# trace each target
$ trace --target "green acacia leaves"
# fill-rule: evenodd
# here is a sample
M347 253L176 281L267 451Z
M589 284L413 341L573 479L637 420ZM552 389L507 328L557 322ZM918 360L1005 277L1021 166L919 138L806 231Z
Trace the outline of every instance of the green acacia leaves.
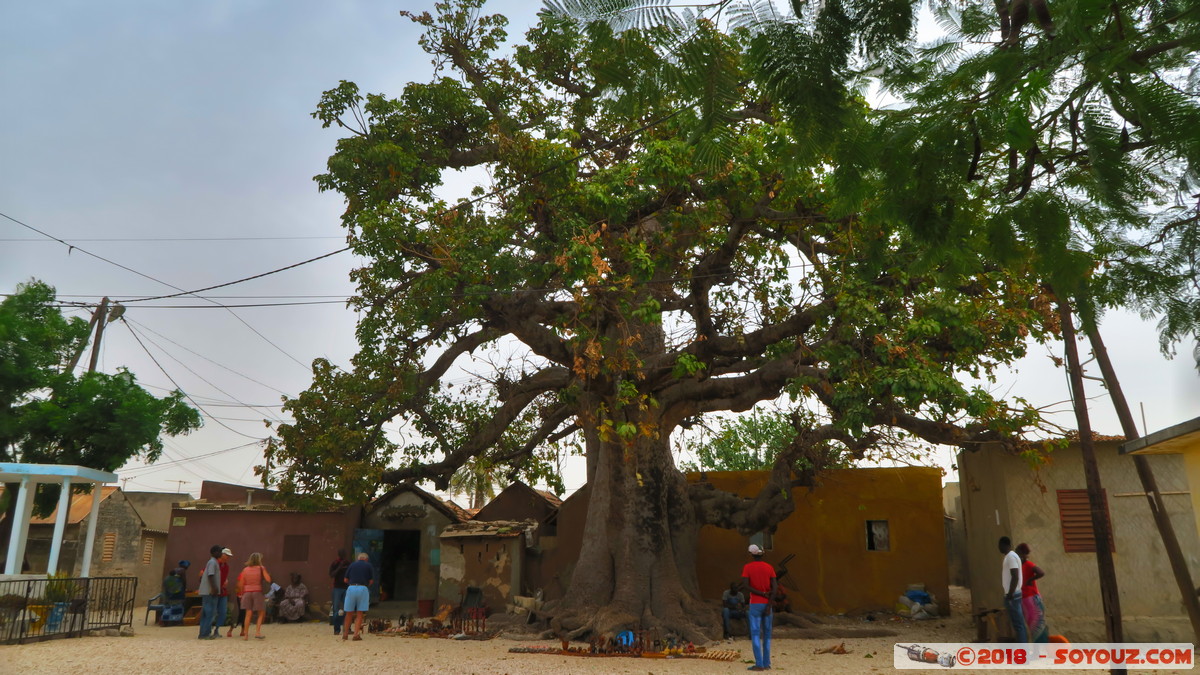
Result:
M162 436L179 436L202 426L199 412L186 404L182 393L177 391L159 399L140 386L131 372L120 367L116 373L91 372L78 377L63 368L74 354L86 347L89 325L78 318L68 319L55 304L55 290L40 281L19 285L14 293L0 302L0 461L81 465L112 472L136 456L153 463L162 454ZM54 509L54 491L41 491L36 506L43 515Z

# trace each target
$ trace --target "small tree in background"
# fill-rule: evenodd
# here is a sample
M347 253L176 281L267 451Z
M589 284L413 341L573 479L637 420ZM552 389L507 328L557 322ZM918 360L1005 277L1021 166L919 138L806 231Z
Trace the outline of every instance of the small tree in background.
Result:
M162 437L185 434L201 426L200 413L186 404L180 391L158 399L137 384L134 374L123 368L112 374L91 371L78 377L65 367L87 343L89 328L86 320L65 317L56 305L54 289L40 281L30 281L0 303L0 461L13 462L79 465L112 472L136 456L153 463L163 450ZM56 485L42 485L35 499L35 512L46 516L54 510L60 488ZM7 545L16 500L9 497L0 543ZM8 484L5 495L15 495L17 486Z

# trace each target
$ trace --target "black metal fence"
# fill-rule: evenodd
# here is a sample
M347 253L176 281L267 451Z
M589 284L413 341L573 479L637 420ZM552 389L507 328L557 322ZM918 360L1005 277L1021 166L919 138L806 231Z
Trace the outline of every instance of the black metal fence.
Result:
M137 579L132 577L102 577L80 578L55 577L51 578L0 581L0 644L12 644L61 637L77 637L94 630L113 629L132 625Z

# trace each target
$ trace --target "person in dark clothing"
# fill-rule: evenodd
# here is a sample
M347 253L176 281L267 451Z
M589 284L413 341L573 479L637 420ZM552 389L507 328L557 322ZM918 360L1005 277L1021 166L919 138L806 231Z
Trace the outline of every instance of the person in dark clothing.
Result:
M346 557L345 549L338 549L337 558L330 564L329 572L333 585L333 592L330 619L335 635L340 635L343 621L345 599L347 584L345 580L346 573L351 563Z
M723 592L722 601L723 639L731 638L730 623L731 619L742 619L746 618L746 604L744 594L739 591L739 582L731 582L729 589Z
M172 570L175 575L182 581L183 587L183 591L186 595L188 585L187 580L187 576L190 566L190 562L187 560L180 560L177 567Z
M368 561L369 556L366 552L358 553L357 560L348 567L344 579L347 585L345 604L345 614L342 639L347 640L350 634L350 625L353 616L355 623L355 634L353 640L358 641L362 640L362 627L364 616L369 607L369 587L374 581L373 569Z

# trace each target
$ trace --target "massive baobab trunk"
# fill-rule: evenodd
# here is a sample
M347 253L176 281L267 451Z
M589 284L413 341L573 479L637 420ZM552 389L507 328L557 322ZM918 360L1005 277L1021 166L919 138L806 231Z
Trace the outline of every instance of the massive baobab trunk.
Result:
M582 549L565 599L560 604L552 624L558 632L574 637L629 628L660 629L698 642L712 636L718 625L716 614L699 600L695 568L695 554L699 527L683 474L675 467L666 439L642 437L629 446L620 441L601 443L592 485Z

